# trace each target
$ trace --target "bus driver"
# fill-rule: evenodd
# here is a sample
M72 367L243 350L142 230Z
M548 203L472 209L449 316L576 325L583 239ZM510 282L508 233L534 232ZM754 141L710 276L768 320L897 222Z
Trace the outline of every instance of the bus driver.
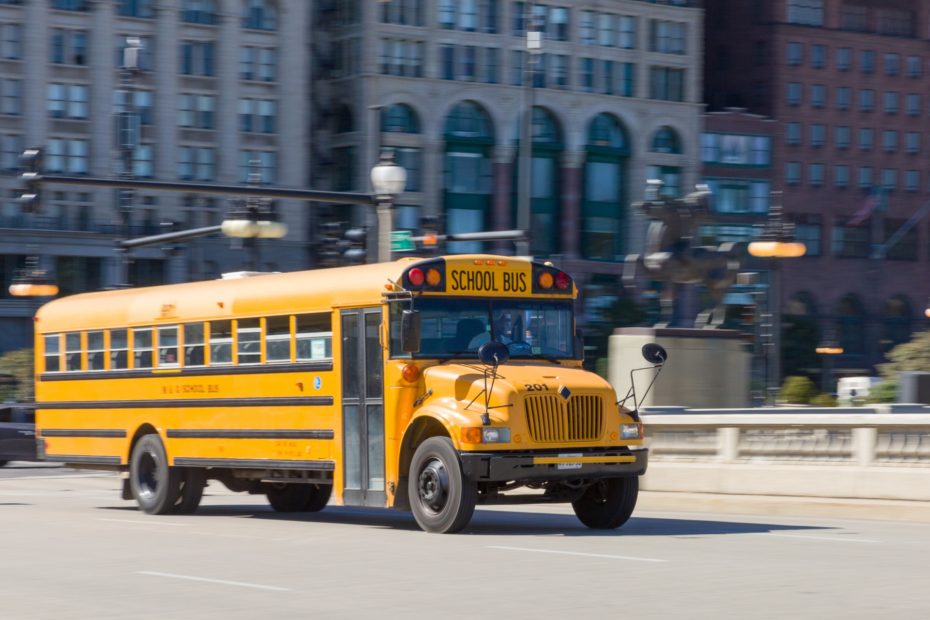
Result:
M497 341L506 344L512 343L512 318L510 312L503 312L494 319L493 328L493 332ZM476 350L482 345L491 340L491 332L486 331L476 335L469 343L468 350Z

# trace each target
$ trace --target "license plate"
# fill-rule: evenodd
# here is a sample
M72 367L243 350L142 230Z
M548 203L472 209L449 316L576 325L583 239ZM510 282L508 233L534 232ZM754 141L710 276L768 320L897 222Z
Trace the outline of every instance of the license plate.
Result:
M571 462L569 463L557 463L557 470L567 470L582 469L582 462ZM580 454L559 454L558 457L561 458L580 458L583 456Z

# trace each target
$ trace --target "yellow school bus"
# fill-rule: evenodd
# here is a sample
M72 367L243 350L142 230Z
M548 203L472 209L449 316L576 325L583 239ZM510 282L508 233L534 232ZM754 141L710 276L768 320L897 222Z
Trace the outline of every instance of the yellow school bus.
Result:
M476 505L510 502L571 502L581 522L593 528L619 528L631 515L648 458L638 415L618 405L616 394L606 381L582 368L573 305L578 292L572 277L550 264L505 256L461 255L290 273L251 275L220 280L81 294L52 301L41 308L35 322L37 433L40 455L47 460L124 472L124 495L152 515L196 511L207 480L218 480L232 490L264 495L277 511L319 511L328 504L410 509L424 531L453 532L467 526Z

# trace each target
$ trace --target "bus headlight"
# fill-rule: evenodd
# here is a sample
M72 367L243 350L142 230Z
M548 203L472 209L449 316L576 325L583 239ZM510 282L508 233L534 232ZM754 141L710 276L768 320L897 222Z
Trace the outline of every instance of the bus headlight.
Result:
M482 428L482 443L509 443L511 439L510 428Z
M640 424L621 424L621 439L640 439Z

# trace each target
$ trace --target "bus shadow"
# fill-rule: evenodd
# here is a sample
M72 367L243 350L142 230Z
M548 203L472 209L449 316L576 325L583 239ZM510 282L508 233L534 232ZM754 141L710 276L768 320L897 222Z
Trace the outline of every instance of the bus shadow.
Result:
M573 515L534 512L483 510L479 508L467 528L463 529L462 535L507 536L552 535L588 537L650 536L706 536L763 533L786 531L830 530L829 526L795 525L693 518L632 517L622 528L614 530L595 530L586 527ZM365 508L330 506L320 513L277 513L270 508L251 505L201 506L194 516L207 518L224 516L254 519L352 525L375 528L415 531L419 528L411 513L381 508Z

